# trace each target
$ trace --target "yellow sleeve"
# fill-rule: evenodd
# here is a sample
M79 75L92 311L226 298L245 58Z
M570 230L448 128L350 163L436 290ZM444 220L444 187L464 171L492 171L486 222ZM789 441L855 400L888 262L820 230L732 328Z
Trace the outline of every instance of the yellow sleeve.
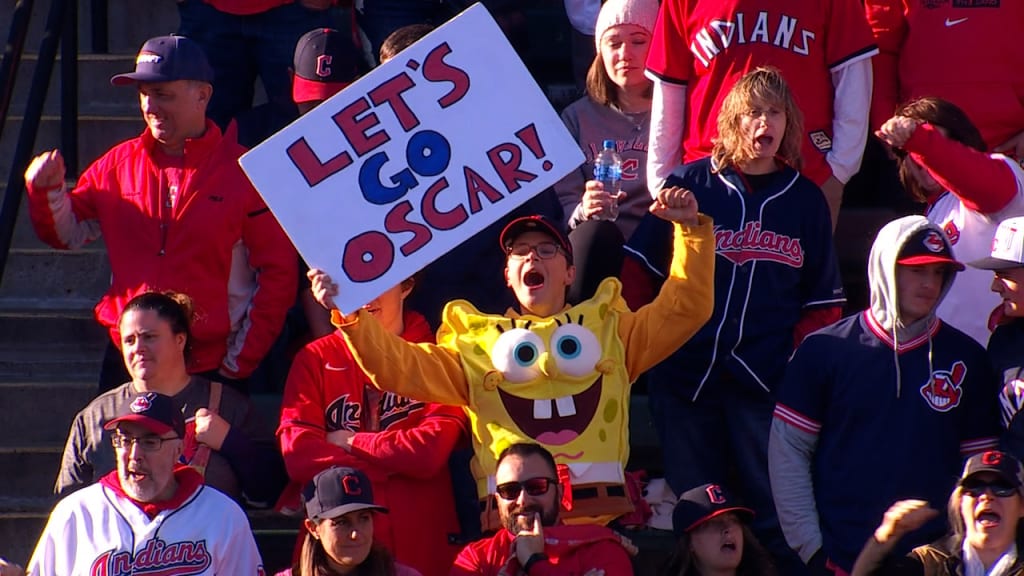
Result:
M673 253L669 276L664 283L655 299L635 312L624 311L620 316L619 335L625 346L626 366L631 382L648 369L666 358L692 337L712 316L714 305L714 282L715 246L712 220L700 213L697 226L673 225L674 232Z
M469 401L468 385L458 352L433 344L409 342L396 335L387 332L373 316L364 310L345 317L336 310L332 310L332 324L338 327L356 362L376 388L417 400L456 406L467 406Z

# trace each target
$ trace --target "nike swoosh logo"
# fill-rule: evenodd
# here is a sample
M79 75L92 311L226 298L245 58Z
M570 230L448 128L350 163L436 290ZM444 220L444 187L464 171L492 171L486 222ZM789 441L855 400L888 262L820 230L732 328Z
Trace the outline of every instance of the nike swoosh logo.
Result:
M968 16L960 19L952 20L948 17L945 21L945 27L951 27L964 22L968 20Z
M349 368L346 366L340 366L342 367L335 366L328 362L324 366L325 369L331 371L345 371Z

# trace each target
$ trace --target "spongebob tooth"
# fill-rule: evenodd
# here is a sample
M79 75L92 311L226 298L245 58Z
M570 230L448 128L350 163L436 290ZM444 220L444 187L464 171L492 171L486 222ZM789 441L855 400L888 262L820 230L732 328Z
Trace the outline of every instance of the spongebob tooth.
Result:
M538 420L549 419L552 417L552 401L549 399L539 399L534 401L533 417Z
M558 413L560 417L568 417L576 414L576 408L572 396L566 396L555 399L555 402Z

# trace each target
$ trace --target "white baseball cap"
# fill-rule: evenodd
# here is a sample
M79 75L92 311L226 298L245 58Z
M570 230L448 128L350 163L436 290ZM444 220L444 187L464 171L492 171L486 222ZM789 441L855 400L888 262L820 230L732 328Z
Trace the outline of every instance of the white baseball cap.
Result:
M1024 267L1024 217L1013 217L1000 222L994 237L990 257L977 260L969 263L972 267L985 270L1000 270L1019 267Z

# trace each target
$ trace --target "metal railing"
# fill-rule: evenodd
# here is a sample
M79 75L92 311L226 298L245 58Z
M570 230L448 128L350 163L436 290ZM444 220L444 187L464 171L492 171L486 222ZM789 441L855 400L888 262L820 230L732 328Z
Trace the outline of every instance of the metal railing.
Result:
M61 50L61 66L60 79L61 149L69 177L78 177L78 0L52 0L40 44L37 63L33 74L6 188L0 208L0 281L5 270L21 200L25 188L24 171L30 161L41 121L50 81L59 46ZM13 11L8 39L0 66L0 138L6 125L18 69L22 61L24 47L28 34L34 0L18 0ZM91 0L92 50L103 54L108 51L107 0Z

